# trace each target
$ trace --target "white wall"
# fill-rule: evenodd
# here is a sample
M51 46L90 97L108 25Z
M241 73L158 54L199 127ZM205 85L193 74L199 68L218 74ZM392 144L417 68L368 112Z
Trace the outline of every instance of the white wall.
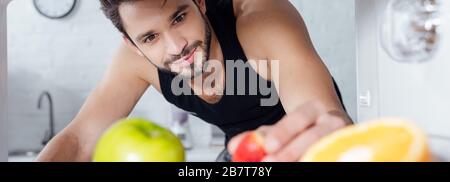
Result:
M351 117L356 120L356 110L357 106L356 101L356 48L355 9L355 4L354 0L290 0L297 7L304 18L315 47L336 80L342 93L345 105Z
M48 124L48 111L45 103L43 110L37 110L37 102L39 94L44 90L49 90L54 98L56 127L59 130L66 126L76 114L86 98L95 85L100 80L113 53L120 41L120 36L107 19L101 14L98 1L88 0L80 0L78 6L73 14L62 20L50 20L41 16L35 11L31 0L14 0L8 9L9 85L8 138L10 145L10 150L25 149L39 149L41 140ZM303 14L310 29L313 40L320 54L329 66L342 89L348 109L353 116L355 105L354 58L353 4L353 0L330 1L326 0L293 1ZM161 124L167 123L169 107L162 96L152 89L146 93L131 115L150 118ZM193 117L192 127L196 146L206 146L210 137L210 126Z
M9 150L28 149L40 149L41 141L48 126L48 106L45 102L43 110L37 110L38 95L45 90L50 91L54 99L56 126L58 131L69 123L77 112L89 92L100 79L103 71L108 62L108 57L113 51L119 37L112 30L100 17L100 13L95 13L97 6L85 4L98 1L82 1L75 10L74 15L62 20L49 20L39 15L34 8L31 0L13 0L8 9L8 45L9 51L8 82L8 124ZM104 30L102 34L91 30ZM87 16L79 16L83 13Z

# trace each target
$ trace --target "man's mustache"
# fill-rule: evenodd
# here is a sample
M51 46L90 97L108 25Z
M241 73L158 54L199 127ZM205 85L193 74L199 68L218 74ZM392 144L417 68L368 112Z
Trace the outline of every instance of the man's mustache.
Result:
M173 63L174 62L190 54L193 50L202 45L202 41L196 41L191 45L187 47L183 50L181 54L173 56L165 61L164 64L166 67Z

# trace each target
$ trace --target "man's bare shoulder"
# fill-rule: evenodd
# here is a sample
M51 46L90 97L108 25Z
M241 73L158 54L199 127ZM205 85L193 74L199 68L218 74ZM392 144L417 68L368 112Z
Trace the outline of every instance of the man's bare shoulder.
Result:
M300 34L307 34L307 31L301 16L295 7L287 0L237 0L236 3L238 10L235 10L237 15L237 33L243 47L246 52L252 55L257 55L258 58L267 58L267 53L271 51L275 45L270 40L285 36L290 36L294 37Z
M260 60L276 60L280 59L280 54L284 51L278 47L284 46L290 48L309 50L310 42L307 38L308 33L302 18L300 14L289 0L235 0L235 9L237 21L237 31L238 37L246 55L249 59L257 62ZM304 42L308 46L297 46L298 42ZM259 73L263 75L268 73Z
M270 16L273 13L285 12L286 13L292 13L292 3L288 0L234 0L233 2L235 14L237 18L238 19L257 13L263 13Z

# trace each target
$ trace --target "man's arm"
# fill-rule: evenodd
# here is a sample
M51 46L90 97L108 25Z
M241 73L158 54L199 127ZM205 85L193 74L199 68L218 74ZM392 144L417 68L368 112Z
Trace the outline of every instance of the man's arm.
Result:
M151 84L143 79L145 73L149 74L149 65L140 57L123 45L114 58L111 65L102 81L90 95L73 121L48 144L40 154L36 161L42 162L59 161L90 161L92 153L99 138L104 131L117 120L128 116L142 95Z
M342 110L341 104L338 98L329 72L314 48L305 25L301 17L295 8L286 0L272 1L274 0L251 0L246 2L248 7L243 12L238 19L238 34L246 53L250 55L256 55L257 59L265 59L270 62L279 60L280 72L275 74L279 77L271 80L275 82L282 102L288 114L292 112L303 104L313 100L322 102L328 108L336 110ZM275 73L276 70L269 69Z
M287 0L252 0L243 3L241 15L238 19L238 33L246 53L256 55L257 59L265 59L269 61L279 60L279 71L272 68L268 69L273 73L271 80L275 83L282 103L287 113L286 117L275 125L260 128L261 132L265 133L266 149L269 154L267 161L298 161L308 147L325 135L350 123L350 119L344 110L334 87L331 75L314 48L302 18L293 5ZM230 143L231 153L240 139L238 137Z

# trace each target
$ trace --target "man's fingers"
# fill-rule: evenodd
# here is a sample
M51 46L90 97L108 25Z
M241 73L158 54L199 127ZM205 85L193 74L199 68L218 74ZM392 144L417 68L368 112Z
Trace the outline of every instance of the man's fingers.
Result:
M298 135L313 125L314 125L318 117L323 110L319 104L315 103L308 103L299 108L297 111L292 113L288 115L271 128L267 133L265 139L265 147L268 153L274 153L278 151L281 147L285 145L291 140Z
M331 128L335 130L346 126L347 125L351 123L351 121L348 121L344 119L345 118L339 115L340 114L331 113L329 114L323 115L318 118L317 120L317 124L320 125L327 125Z
M263 161L272 162L298 162L303 155L309 147L326 135L334 130L326 125L315 125L308 130L298 136L293 140L286 145L283 149L276 153L272 155L267 156Z
M264 147L267 153L271 156L281 156L282 161L291 161L287 159L296 160L304 153L305 147L308 147L319 138L328 133L344 126L345 126L345 121L340 117L336 115L328 114L320 103L313 102L304 105L295 112L288 115L276 124L271 126L264 126L255 131L263 135L264 141ZM244 136L249 132L245 132L233 138L228 145L228 151L233 155Z

